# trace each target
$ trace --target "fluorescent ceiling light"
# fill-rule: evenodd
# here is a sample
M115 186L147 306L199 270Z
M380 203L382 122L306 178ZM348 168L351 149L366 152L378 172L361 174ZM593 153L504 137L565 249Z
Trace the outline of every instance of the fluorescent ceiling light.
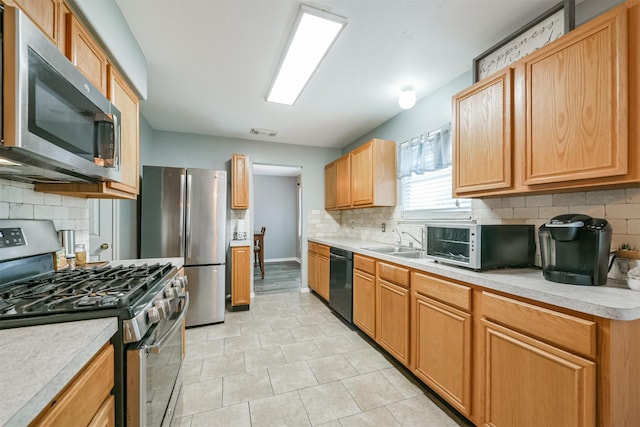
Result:
M269 90L266 100L270 102L293 105L320 63L332 45L347 23L346 18L331 14L327 12L304 5L301 5L291 34L288 41L286 49L273 82Z

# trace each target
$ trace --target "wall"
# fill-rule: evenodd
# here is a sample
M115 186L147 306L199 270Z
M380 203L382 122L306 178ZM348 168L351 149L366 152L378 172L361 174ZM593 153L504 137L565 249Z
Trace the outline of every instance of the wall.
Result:
M273 260L292 259L296 258L297 225L296 220L297 206L296 208L297 192L297 177L265 176L254 175L254 228L257 230L266 226L264 250L265 263Z
M76 243L82 243L89 247L89 211L87 199L41 193L33 191L33 184L28 184L15 181L0 179L0 218L7 219L49 219L53 220L56 230L67 229L72 229L76 231Z

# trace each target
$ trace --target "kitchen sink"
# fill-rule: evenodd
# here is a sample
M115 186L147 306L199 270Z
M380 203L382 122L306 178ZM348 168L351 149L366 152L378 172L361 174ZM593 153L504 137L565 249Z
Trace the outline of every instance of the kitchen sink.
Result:
M402 253L418 252L414 248L401 246L384 246L382 247L368 247L363 249L375 252L386 254L392 254L396 255Z
M413 250L415 251L411 251L396 253L392 254L395 256L406 258L425 258L425 256L422 251L417 251Z
M400 246L386 246L382 247L374 247L362 248L374 252L406 258L424 258L422 251L416 250L416 248Z

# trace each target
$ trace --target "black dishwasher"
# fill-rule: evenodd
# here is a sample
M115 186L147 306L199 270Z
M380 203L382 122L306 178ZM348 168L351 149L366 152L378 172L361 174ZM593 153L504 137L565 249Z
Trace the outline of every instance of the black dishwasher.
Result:
M353 253L342 249L330 247L330 291L329 306L350 323L352 323L353 281Z

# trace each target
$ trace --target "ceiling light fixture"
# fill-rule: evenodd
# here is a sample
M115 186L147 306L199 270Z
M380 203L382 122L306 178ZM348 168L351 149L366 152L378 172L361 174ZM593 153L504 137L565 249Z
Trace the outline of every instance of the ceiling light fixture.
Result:
M306 5L301 5L277 71L267 95L266 100L270 102L293 105L320 63L347 23L347 19Z
M406 86L401 89L401 91L398 102L400 107L405 110L412 108L416 102L416 95L413 86Z

